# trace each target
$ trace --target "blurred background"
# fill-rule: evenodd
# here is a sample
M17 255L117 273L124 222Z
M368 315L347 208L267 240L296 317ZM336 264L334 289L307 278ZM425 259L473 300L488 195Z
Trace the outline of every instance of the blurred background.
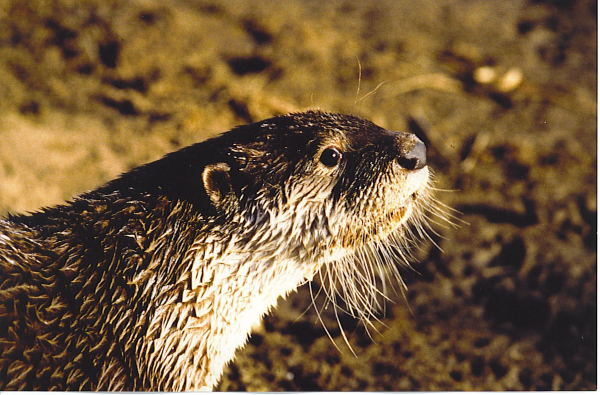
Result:
M415 254L414 270L401 268L408 291L393 293L376 331L366 332L361 324L349 316L340 317L354 354L346 344L331 308L321 313L333 342L317 318L307 286L280 303L225 372L220 390L596 390L597 326L597 190L597 1L528 0L498 1L443 0L422 2L384 1L249 0L221 1L183 0L174 3L154 0L1 0L0 5L0 214L25 212L52 205L100 185L135 166L239 125L284 113L315 108L361 115L386 128L414 132L427 142L429 163L437 175L440 200L461 212L461 228L439 228L438 247L426 242Z

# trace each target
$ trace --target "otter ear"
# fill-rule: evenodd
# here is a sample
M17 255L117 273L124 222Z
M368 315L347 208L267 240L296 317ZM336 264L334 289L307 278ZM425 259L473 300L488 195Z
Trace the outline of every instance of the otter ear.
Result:
M225 198L232 192L232 188L231 179L229 174L230 166L225 163L208 164L203 170L202 177L205 190L211 201L216 206L220 206Z

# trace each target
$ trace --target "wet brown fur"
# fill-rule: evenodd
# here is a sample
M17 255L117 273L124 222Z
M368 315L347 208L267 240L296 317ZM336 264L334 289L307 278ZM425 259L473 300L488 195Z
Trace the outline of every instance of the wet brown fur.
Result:
M235 129L216 138L186 148L127 173L95 191L81 195L70 202L29 215L12 216L0 222L0 390L171 390L212 389L235 350L244 344L253 322L258 322L277 300L311 278L324 263L345 259L366 244L374 249L391 234L405 239L401 226L415 216L405 207L425 199L429 177L426 166L412 169L405 159L417 143L413 135L386 131L361 118L315 111L278 117ZM324 149L334 146L343 156L336 167L323 166L318 160ZM368 308L368 301L356 300L357 309Z

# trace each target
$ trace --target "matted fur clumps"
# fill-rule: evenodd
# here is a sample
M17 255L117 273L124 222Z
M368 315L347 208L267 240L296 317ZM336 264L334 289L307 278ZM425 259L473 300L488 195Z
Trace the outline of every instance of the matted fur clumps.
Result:
M407 259L406 247L425 236L428 216L446 218L432 196L432 177L426 164L424 144L413 135L389 131L354 116L311 111L278 117L237 128L218 137L177 151L158 161L139 167L98 189L75 198L72 202L28 215L12 216L0 222L0 389L73 390L151 390L174 391L211 389L220 377L224 366L246 341L252 326L282 298L320 272L330 303L342 296L350 313L369 321L378 306L378 276L400 278L395 265Z

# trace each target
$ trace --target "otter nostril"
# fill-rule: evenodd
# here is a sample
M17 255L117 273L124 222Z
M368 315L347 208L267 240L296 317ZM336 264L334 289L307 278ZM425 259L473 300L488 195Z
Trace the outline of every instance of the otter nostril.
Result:
M410 159L403 157L399 157L398 156L397 161L400 165L402 167L409 170L415 170L417 165L417 160L413 158L414 159Z
M426 146L422 141L417 139L414 146L407 154L399 156L396 159L399 165L406 169L411 170L418 170L426 166Z

